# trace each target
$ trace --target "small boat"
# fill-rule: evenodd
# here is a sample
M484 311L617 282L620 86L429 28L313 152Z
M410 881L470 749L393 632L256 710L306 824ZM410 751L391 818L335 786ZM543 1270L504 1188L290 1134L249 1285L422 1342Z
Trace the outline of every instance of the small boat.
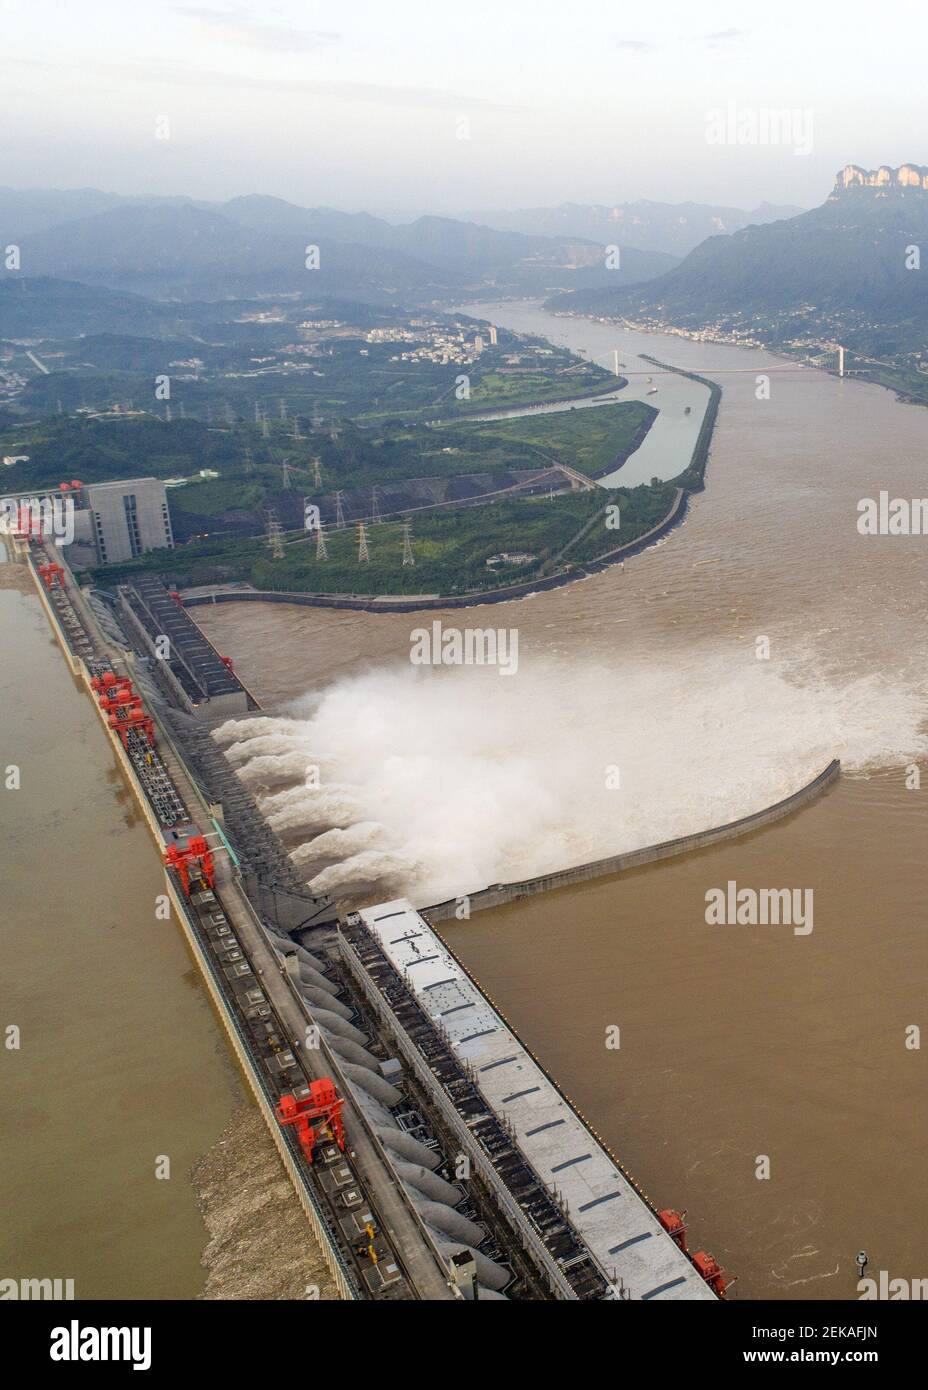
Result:
M688 404L685 408L684 413L685 415L689 415L691 412L691 408Z
M648 395L656 394L659 388L653 386L645 393Z

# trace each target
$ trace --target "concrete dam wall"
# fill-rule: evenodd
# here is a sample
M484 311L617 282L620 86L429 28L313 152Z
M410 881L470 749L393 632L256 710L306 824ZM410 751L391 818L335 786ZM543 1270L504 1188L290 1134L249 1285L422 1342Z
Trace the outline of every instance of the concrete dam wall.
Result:
M497 906L547 891L606 876L704 848L757 830L802 808L822 794L840 775L840 761L834 758L822 772L800 789L770 806L729 823L651 846L604 858L527 880L497 885L466 895L470 911ZM464 899L449 899L424 910L430 922L438 922L455 916L459 904Z

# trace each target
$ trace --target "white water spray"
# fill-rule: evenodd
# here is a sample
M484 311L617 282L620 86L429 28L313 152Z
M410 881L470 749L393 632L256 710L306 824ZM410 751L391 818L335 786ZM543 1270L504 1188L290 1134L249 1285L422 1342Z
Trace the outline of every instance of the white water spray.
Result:
M383 833L383 826L376 821L358 823L346 829L336 828L329 830L298 846L291 854L294 863L300 866L315 864L320 866L343 861L365 850L374 848Z
M492 884L532 876L726 823L775 802L799 788L837 755L847 772L902 762L928 751L921 725L923 694L874 674L845 684L796 682L749 652L692 648L683 661L626 657L611 665L550 659L525 665L511 682L479 668L420 670L400 665L338 680L324 692L294 703L292 720L244 720L262 740L277 731L281 752L256 756L240 773L253 786L290 777L297 785L260 802L275 827L303 841L295 859L310 870L330 852L336 857L311 880L316 889L371 899L402 891L421 906ZM303 786L311 763L323 769L320 788ZM225 741L243 742L242 721L229 721ZM346 833L342 841L315 833L332 827Z

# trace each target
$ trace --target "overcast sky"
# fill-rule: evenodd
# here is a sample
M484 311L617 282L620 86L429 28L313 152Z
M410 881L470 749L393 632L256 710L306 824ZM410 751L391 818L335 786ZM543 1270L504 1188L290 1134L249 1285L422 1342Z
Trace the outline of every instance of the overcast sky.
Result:
M826 196L838 166L928 161L924 90L928 6L909 0L837 4L830 0L693 0L633 5L597 0L269 0L265 3L162 4L138 0L0 0L0 182L19 187L98 187L123 193L179 193L214 199L261 191L305 204L409 212L656 199L754 206L762 200L812 206ZM791 142L743 144L707 140L709 113L731 109L747 123L770 109L794 113ZM160 117L168 117L170 139L154 138Z

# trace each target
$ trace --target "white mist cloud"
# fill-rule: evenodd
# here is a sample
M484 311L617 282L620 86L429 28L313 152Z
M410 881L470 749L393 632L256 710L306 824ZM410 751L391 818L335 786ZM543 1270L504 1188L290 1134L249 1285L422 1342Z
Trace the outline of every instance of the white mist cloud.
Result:
M837 755L847 771L901 762L928 750L921 724L923 701L920 693L872 675L846 684L793 685L769 663L729 652L694 649L684 660L618 659L614 665L547 660L524 667L513 681L500 682L493 671L470 668L416 670L403 664L346 678L292 706L293 719L282 723L279 754L268 753L268 720L233 721L220 732L221 741L235 740L240 757L243 731L253 727L258 753L242 770L252 789L276 785L288 771L296 784L261 801L317 889L372 900L402 892L422 907L451 896L619 853L736 819L794 792ZM302 785L311 765L320 768L320 787ZM620 789L607 789L609 767L618 767Z

